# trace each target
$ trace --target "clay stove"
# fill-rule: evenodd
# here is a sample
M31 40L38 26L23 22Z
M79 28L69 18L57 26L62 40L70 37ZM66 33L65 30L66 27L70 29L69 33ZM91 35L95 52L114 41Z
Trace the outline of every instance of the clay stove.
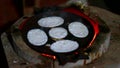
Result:
M84 65L90 63L99 57L107 50L109 43L110 35L110 31L106 24L98 17L96 18L89 18L92 16L88 16L86 15L78 9L73 7L69 7L67 8L55 10L45 11L42 9L43 11L38 14L31 17L23 17L19 20L11 27L9 36L10 35L9 39L12 40L11 42L17 54L21 56L30 62L42 64L45 64L44 61L51 61L48 63L54 64L54 67L56 68L63 67L61 68L66 68L73 67L77 65ZM52 24L50 21L46 21L47 19L50 20L51 20L51 16L54 20ZM33 39L32 37L36 38L38 40ZM44 23L50 23L50 25L46 24ZM56 22L61 22L56 24L55 25ZM45 19L45 20L40 21L42 20L40 19ZM41 25L41 22L45 22L43 23ZM36 41L39 40L40 42ZM65 35L63 34L64 32L65 34ZM84 34L79 34L82 33Z

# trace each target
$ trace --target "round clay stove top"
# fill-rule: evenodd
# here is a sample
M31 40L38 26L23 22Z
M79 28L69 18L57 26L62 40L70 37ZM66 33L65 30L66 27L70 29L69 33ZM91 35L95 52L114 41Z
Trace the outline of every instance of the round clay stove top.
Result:
M95 47L92 45L99 33L99 31L98 22L95 21L90 18L82 13L78 10L73 8L65 8L67 9L58 10L60 11L55 11L51 12L47 11L31 17L26 21L22 23L19 25L20 29L19 30L21 34L20 36L21 36L24 43L33 50L37 52L46 57L52 58L52 59L60 61L58 62L63 65L69 62L75 62L82 59L85 60L89 59L90 54L89 53L93 50L90 48ZM85 62L88 63L88 62L89 61ZM76 59L73 59L74 58Z

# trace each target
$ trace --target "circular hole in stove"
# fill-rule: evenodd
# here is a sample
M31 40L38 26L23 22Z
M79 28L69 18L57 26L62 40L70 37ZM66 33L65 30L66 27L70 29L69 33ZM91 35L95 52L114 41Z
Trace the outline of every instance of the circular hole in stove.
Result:
M48 17L42 18L38 20L38 24L43 27L54 27L62 25L64 23L64 19L61 17L55 16L52 16Z
M71 52L75 50L79 47L79 45L76 41L68 40L61 40L54 42L50 47L51 50L58 53L64 53Z
M45 44L48 40L48 38L46 34L43 30L39 29L32 29L28 31L27 36L28 41L35 46L41 46Z
M89 32L88 28L86 27L88 26L86 26L80 22L73 22L69 24L68 27L69 32L74 36L79 38L83 38L88 36Z
M66 37L68 33L66 29L61 27L55 27L57 28L53 28L49 30L49 34L52 38L61 39Z

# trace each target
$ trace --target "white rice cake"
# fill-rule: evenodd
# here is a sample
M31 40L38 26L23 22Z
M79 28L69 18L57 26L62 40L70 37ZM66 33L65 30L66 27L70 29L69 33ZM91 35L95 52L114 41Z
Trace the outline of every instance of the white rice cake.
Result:
M62 25L64 23L64 19L62 17L52 16L50 17L40 18L42 19L38 20L38 24L43 27L54 27Z
M80 22L73 22L69 24L68 27L69 32L74 36L79 38L83 38L87 36L88 36L89 32L88 28L83 24Z
M70 52L76 50L79 46L79 45L76 41L68 40L60 40L58 41L57 41L50 46L50 49L55 52L59 53L63 53Z
M50 37L54 38L59 39L65 38L68 34L67 30L66 29L61 27L56 27L58 28L54 28L50 29L49 33Z
M27 38L30 43L36 46L41 46L45 44L48 40L48 37L44 31L40 29L31 29L33 30L29 30L27 34Z

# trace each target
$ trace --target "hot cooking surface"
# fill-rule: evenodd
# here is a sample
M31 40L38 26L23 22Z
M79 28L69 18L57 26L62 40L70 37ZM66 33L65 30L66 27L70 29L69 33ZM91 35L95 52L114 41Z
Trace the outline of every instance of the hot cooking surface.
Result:
M65 64L67 62L73 62L78 60L79 59L88 59L88 55L85 55L85 50L89 48L94 40L98 32L98 26L95 22L85 15L80 12L80 15L78 9L76 13L76 9L75 12L74 9L70 9L62 11L61 10L57 11L46 11L38 14L30 18L26 21L22 23L19 27L22 34L22 37L25 43L32 49L38 52L42 53L43 56L51 57L51 55L53 59L57 59L56 58L59 60L60 64ZM31 39L31 41L29 38L28 40L28 35ZM39 39L39 37L42 40L41 42ZM58 22L60 23L56 23L56 21ZM29 31L33 31L33 33L31 32ZM52 22L52 23L50 22L51 20ZM32 39L33 37L35 39ZM33 44L34 42L36 44ZM58 19L60 20L55 20ZM37 41L39 40L40 42ZM72 10L73 12L71 12ZM42 22L41 20L42 18ZM33 43L31 43L32 41ZM36 35L37 34L39 35Z
M94 31L92 25L85 19L79 16L74 14L61 11L57 11L59 12L50 12L49 14L47 13L37 15L30 18L22 28L21 32L22 34L22 36L24 40L28 45L28 46L37 51L40 52L53 54L55 52L51 51L51 50L49 46L46 46L46 44L50 44L50 45L56 41L58 41L53 39L55 38L51 38L48 33L50 30L50 29L54 28L61 27L66 29L68 33L68 35L64 38L62 39L68 40L72 40L77 42L78 44L79 42L79 48L78 48L74 51L81 51L88 46L92 39L94 35ZM47 43L42 46L35 46L28 41L27 36L28 31L32 29L40 29L44 31L47 35L48 36L48 40ZM80 22L85 25L88 29L89 32L87 36L82 38L76 37L70 33L69 28L68 30L68 25L73 22ZM38 25L38 20L45 17L52 17L50 16L55 16L62 17L64 19L64 23L62 25L54 27L43 27Z

